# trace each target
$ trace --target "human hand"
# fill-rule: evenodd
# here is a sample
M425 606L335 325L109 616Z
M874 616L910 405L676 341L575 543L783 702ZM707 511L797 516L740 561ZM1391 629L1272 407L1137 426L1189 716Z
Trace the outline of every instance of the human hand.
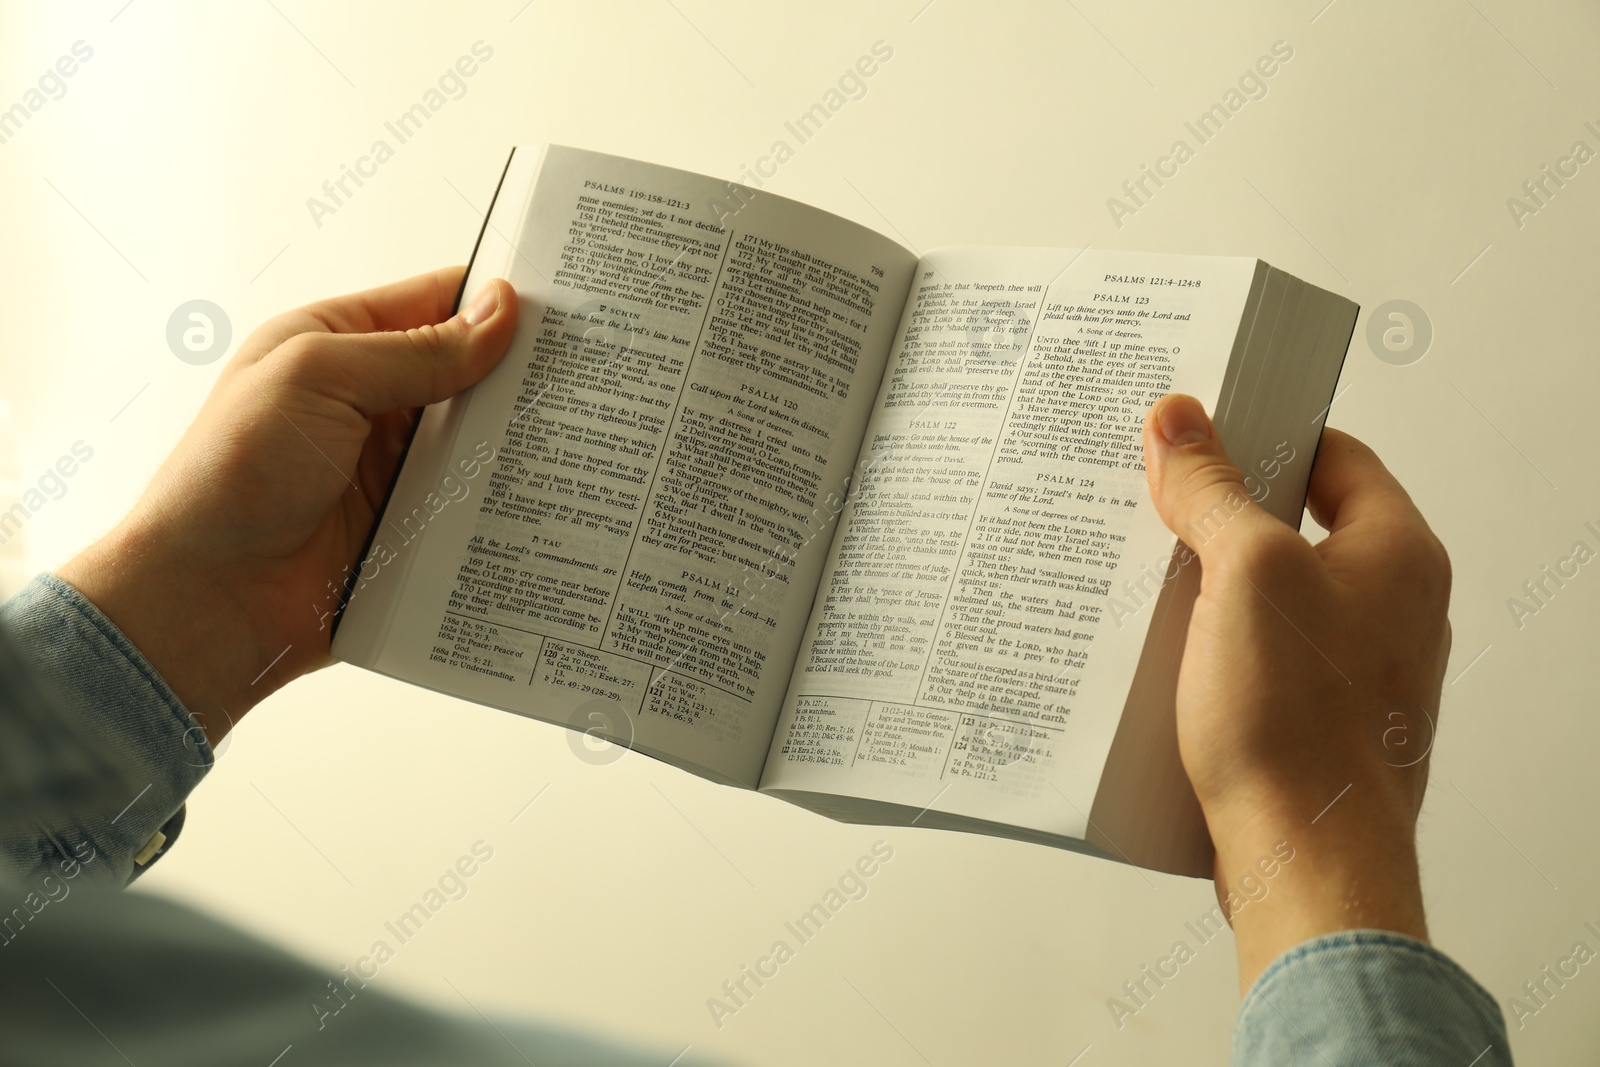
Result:
M508 282L493 280L451 317L464 269L457 266L283 313L255 330L225 367L197 417L126 519L59 572L115 623L157 668L215 745L249 708L288 681L330 663L330 605L337 608L347 567L356 567L421 406L448 398L478 381L505 354L517 319L517 297Z
M1219 899L1281 840L1295 850L1272 884L1272 902L1241 909L1233 920L1243 990L1273 958L1306 939L1343 929L1382 928L1426 939L1414 830L1426 783L1428 759L1414 754L1431 748L1450 643L1448 555L1408 496L1371 450L1348 434L1325 428L1310 479L1308 508L1330 535L1315 546L1255 504L1197 400L1173 394L1153 404L1144 426L1145 463L1152 496L1164 522L1198 555L1202 571L1178 681L1177 719L1180 753L1205 815L1217 851L1215 873ZM1395 729L1405 730L1407 747L1393 745ZM1209 537L1195 536L1208 518Z

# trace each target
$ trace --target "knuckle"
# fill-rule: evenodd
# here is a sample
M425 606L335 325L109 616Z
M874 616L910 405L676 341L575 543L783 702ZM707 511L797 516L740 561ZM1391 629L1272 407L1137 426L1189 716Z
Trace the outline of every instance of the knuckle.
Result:
M1439 582L1448 593L1453 583L1453 568L1449 554L1442 541L1436 536L1430 533L1428 539L1433 568Z
M314 333L301 333L293 336L280 343L272 354L271 364L282 378L289 381L301 382L311 379L319 368L326 363L323 341L323 335Z
M418 361L428 374L431 391L436 394L440 392L445 362L443 358L449 351L450 337L437 325L423 325L406 330L406 337Z
M1200 458L1180 474L1180 489L1189 495L1199 495L1220 486L1242 486L1242 475L1238 468L1224 456L1212 454Z
M1386 568L1390 582L1409 596L1428 602L1443 603L1448 601L1452 583L1452 568L1448 553L1439 539L1425 527L1419 530L1414 527L1394 530Z
M1410 568L1422 589L1436 599L1443 601L1448 600L1453 578L1452 567L1448 553L1439 539L1430 532L1426 532L1412 547L1409 560Z
M405 330L405 336L417 355L428 358L436 357L444 348L444 339L439 328L433 325L423 325Z

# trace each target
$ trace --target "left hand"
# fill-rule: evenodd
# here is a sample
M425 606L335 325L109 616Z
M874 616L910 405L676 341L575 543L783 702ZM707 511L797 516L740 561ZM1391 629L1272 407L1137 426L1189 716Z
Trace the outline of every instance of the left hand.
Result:
M420 407L449 397L479 381L508 349L517 318L517 298L509 283L497 279L469 297L460 314L450 316L465 269L455 266L375 289L312 304L270 320L251 335L225 367L196 419L126 519L58 572L116 624L160 672L215 745L248 709L286 682L328 664L332 620L340 605L346 568L356 568Z

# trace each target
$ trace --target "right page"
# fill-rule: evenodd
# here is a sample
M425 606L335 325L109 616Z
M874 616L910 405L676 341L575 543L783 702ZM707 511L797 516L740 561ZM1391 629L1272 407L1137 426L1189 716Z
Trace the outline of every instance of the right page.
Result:
M857 466L866 476L842 518L763 775L762 788L840 817L971 828L958 820L978 820L1048 837L1082 839L1175 540L1154 511L1145 485L1140 435L1145 410L1158 395L1179 390L1211 402L1221 391L1258 262L1249 259L1069 250L983 247L939 249L922 259Z

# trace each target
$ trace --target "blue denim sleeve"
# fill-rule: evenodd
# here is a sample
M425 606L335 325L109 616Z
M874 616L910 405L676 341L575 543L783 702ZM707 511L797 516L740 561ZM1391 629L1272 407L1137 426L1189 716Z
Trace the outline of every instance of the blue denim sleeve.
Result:
M201 729L159 674L123 633L74 587L54 575L38 576L0 608L0 628L6 644L6 766L9 789L29 806L28 818L7 818L0 829L0 862L10 880L33 881L55 868L81 870L93 880L124 885L173 843L182 824L184 800L215 760ZM91 791L63 789L63 782L89 779L97 786ZM94 775L69 773L92 765L100 770Z
M1276 959L1254 984L1241 1007L1234 1035L1233 1063L1238 1067L1380 1063L1396 1067L1430 1067L1441 1064L1476 1067L1508 1067L1512 1062L1504 1020L1493 997L1459 965L1423 941L1388 931L1356 930L1321 936L1297 946Z

